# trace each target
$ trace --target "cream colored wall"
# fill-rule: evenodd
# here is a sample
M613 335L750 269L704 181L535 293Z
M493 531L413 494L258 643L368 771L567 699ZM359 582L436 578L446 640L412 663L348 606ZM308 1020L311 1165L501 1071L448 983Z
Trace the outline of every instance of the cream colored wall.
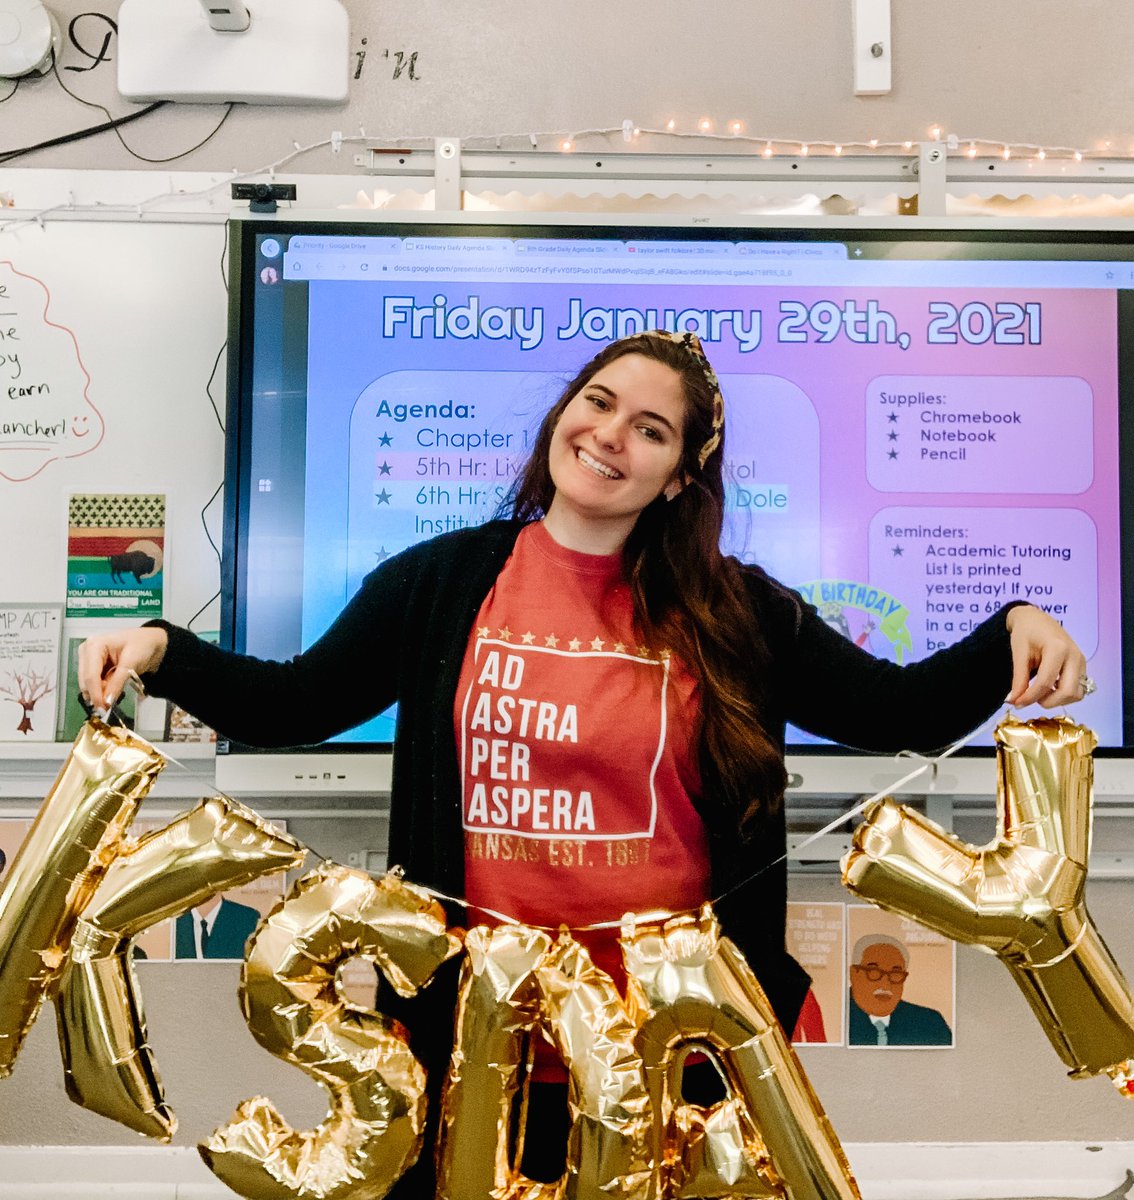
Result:
M918 140L935 124L958 135L1093 148L1108 140L1123 154L1134 148L1134 86L1127 58L1134 32L1134 9L1100 0L1007 0L893 1L893 91L889 96L856 98L851 87L850 0L800 0L793 4L707 0L693 8L673 0L578 0L566 8L493 0L458 5L449 0L348 0L354 51L366 40L366 57L346 108L238 108L209 144L177 161L177 170L250 170L338 131L385 139L488 135L520 135L503 145L526 148L528 134L618 128L626 118L651 129L674 119L679 129L691 130L702 115L724 124L740 118L752 134L815 141ZM0 110L0 144L13 149L98 123L104 116L66 96L51 76L24 84ZM171 106L130 126L122 135L138 152L158 159L179 153L206 136L223 110L213 107ZM19 159L21 166L142 169L110 134ZM119 115L132 109L117 97L113 62L86 72L63 71L67 86ZM291 169L318 173L354 171L351 154L322 149L306 156ZM47 0L66 30L72 15L93 10L89 0ZM75 31L88 50L98 48L104 26L86 17ZM415 77L393 78L397 52L417 55ZM64 65L89 65L65 38ZM620 135L580 144L625 148ZM688 144L657 140L654 149L689 149ZM96 9L113 15L118 5L102 0Z

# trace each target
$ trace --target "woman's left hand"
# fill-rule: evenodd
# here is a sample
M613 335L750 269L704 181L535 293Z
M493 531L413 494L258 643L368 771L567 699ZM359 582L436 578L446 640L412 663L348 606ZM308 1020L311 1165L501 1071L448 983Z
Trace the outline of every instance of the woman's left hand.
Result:
M1086 659L1079 647L1059 622L1034 605L1020 605L1008 611L1005 624L1009 632L1013 666L1012 687L1005 701L1010 705L1023 707L1036 703L1045 708L1061 707L1082 700L1086 694Z

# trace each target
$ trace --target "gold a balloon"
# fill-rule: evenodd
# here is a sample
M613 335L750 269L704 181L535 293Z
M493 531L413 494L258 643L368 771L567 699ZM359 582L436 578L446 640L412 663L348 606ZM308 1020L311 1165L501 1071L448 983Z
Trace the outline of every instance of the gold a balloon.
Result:
M1092 922L1083 897L1090 846L1094 734L1064 717L1026 722L1008 719L996 729L998 833L988 847L969 846L913 811L885 799L870 808L843 863L843 882L857 895L913 919L953 939L977 946L1000 957L1016 981L1056 1051L1077 1078L1106 1071L1120 1084L1128 1078L1123 1061L1134 1056L1134 1000L1124 976Z
M378 1200L417 1159L424 1135L425 1073L409 1048L405 1030L388 1016L347 1004L338 987L338 969L358 953L373 960L399 995L413 996L462 945L459 937L448 931L444 910L429 894L390 875L380 880L329 862L297 881L284 901L271 912L250 941L241 982L242 1007L251 1032L264 1048L318 1080L332 1100L326 1119L313 1131L294 1131L268 1098L260 1097L243 1102L229 1124L217 1130L199 1149L207 1165L231 1189L254 1200L301 1197L311 1200Z
M75 927L122 843L130 821L165 763L152 746L125 730L93 721L84 724L28 835L0 885L0 1078L11 1072L24 1039L63 966Z
M644 1065L655 1127L655 1144L660 1144L664 1194L671 1197L774 1196L798 1200L859 1200L859 1194L842 1147L760 985L742 955L721 932L709 906L697 917L676 917L660 927L624 928L621 942L628 976L628 1007L639 1029L636 1041ZM733 1096L705 1111L680 1101L679 1056L692 1043L708 1047L717 1058Z

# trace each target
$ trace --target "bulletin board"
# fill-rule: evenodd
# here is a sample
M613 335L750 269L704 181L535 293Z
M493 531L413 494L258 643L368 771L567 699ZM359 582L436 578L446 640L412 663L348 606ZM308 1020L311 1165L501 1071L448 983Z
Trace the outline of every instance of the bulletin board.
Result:
M155 615L153 598L166 618L202 630L217 629L219 560L205 528L219 548L222 508L227 302L224 224L135 221L57 221L0 228L0 507L4 523L0 602L64 603L68 589L68 531L77 496L164 497L164 503L146 502L161 522L161 588L134 621ZM63 642L131 616L81 615L67 612ZM114 560L117 569L153 575L152 548L149 560L138 550Z

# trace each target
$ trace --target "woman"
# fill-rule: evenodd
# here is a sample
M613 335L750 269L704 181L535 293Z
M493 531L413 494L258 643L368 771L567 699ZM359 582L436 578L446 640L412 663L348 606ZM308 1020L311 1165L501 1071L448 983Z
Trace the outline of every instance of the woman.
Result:
M786 1029L794 1027L809 979L784 950L786 888L783 744L785 721L837 741L873 750L930 749L960 737L1004 703L1060 706L1082 697L1085 658L1059 624L1033 606L1019 605L995 614L961 642L905 669L873 658L827 626L813 609L758 569L722 556L724 407L717 381L695 335L654 332L613 342L585 367L546 416L514 493L512 519L449 534L412 548L373 571L330 630L307 652L287 664L259 662L219 650L166 623L89 640L80 651L81 684L96 707L119 693L130 670L226 735L257 746L310 743L350 727L398 701L389 857L412 880L535 924L585 926L635 911L687 909L728 892L716 908L723 928L749 958ZM448 1050L434 1038L413 1045L438 1081ZM619 973L614 934L589 938L599 965ZM419 1010L444 1003L443 989L432 987L415 1004ZM437 1011L417 1023L436 1030Z

